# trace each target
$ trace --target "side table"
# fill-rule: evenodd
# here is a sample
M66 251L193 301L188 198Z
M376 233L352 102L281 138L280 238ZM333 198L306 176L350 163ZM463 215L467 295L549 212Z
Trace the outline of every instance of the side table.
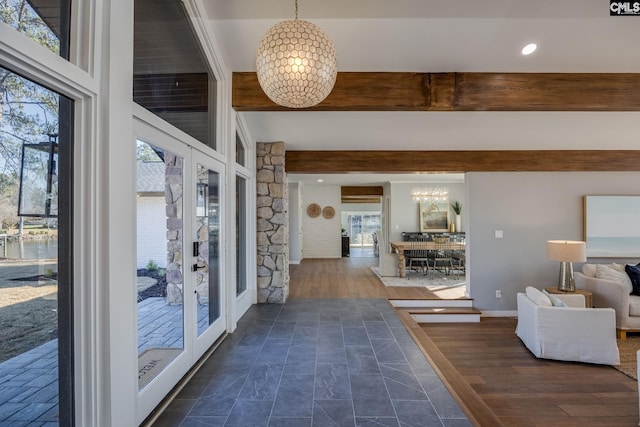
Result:
M593 301L592 292L585 290L577 289L573 292L562 291L555 287L548 287L544 289L550 294L579 294L584 295L585 299L585 308L593 308Z

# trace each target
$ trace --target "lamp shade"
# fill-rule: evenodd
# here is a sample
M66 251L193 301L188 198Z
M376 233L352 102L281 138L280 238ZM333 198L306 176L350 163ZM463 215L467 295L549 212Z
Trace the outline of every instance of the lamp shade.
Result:
M260 85L267 96L275 103L290 108L305 108L313 106L319 103L327 97L333 88L337 74L337 64L335 47L326 34L317 26L307 21L295 19L281 22L269 29L260 42L256 56L257 77Z
M547 241L547 255L549 260L564 262L582 262L586 261L586 242L581 241L553 240Z

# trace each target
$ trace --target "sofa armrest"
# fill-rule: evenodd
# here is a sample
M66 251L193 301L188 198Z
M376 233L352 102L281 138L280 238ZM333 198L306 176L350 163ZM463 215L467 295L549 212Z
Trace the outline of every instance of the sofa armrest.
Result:
M540 342L543 356L560 360L577 360L585 362L614 365L619 363L619 357L616 339L614 310L610 308L576 308L538 307L538 323Z
M579 272L574 273L576 288L587 290L592 292L594 305L595 307L604 308L609 307L615 310L617 322L618 325L625 323L622 321L629 317L629 295L623 285L613 281L587 276Z

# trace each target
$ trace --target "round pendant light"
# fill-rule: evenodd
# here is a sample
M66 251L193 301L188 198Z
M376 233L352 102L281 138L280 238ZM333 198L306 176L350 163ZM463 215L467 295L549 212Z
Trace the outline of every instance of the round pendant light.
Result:
M261 87L267 96L275 103L290 108L305 108L313 106L324 100L332 90L337 76L337 64L335 47L326 34L316 25L307 21L297 19L297 0L296 1L296 19L283 21L270 28L263 37L257 50L256 59L257 76Z

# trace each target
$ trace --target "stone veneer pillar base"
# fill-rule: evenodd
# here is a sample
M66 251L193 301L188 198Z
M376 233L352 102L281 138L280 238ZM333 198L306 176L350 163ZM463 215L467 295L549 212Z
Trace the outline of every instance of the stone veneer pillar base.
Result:
M289 290L289 251L288 190L285 171L285 154L284 141L273 143L257 143L257 159L256 163L257 175L257 271L258 303L285 303L288 296Z

